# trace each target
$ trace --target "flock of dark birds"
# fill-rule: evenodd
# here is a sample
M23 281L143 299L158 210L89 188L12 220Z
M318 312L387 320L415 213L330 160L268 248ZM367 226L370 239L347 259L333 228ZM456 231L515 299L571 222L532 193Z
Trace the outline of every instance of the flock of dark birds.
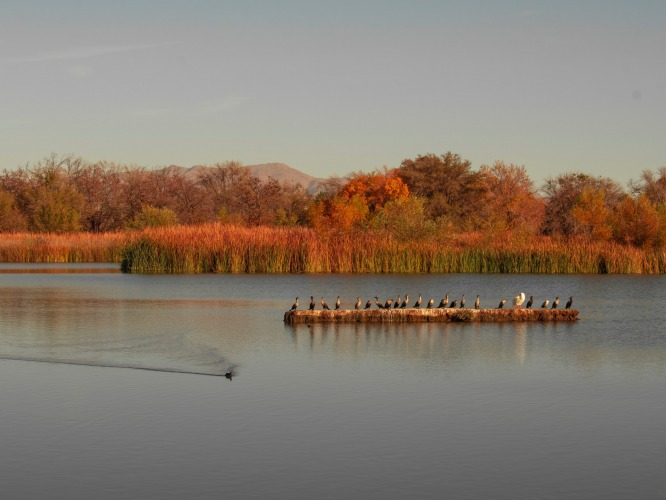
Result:
M406 293L404 301L400 295L395 302L391 297L382 304L378 297L374 297L374 304L379 309L403 309L410 308L409 303L409 295ZM460 300L455 299L449 302L449 293L439 302L439 306L435 307L435 301L431 298L425 306L426 309L441 308L465 308L466 304L465 295L463 294ZM521 292L513 298L512 305L516 308L522 308L526 298L525 294ZM560 299L558 295L552 303L547 298L541 305L542 309L548 308L549 304L551 309L556 309L559 307ZM419 309L422 305L422 294L420 294L411 308ZM524 307L528 309L533 308L534 304L534 296L530 296ZM317 304L311 295L308 310L315 310ZM359 296L354 306L355 310L362 310L362 300ZM329 310L331 309L322 296L321 301L321 306L323 310ZM477 294L473 307L475 309L480 309L480 298ZM339 310L341 306L341 301L339 295L334 305L334 310ZM291 307L291 311L297 310L299 306L299 299L297 296L295 302ZM573 296L565 303L565 309L570 309L573 303ZM508 299L502 299L496 309L503 309ZM364 309L371 309L373 305L373 300L367 300Z

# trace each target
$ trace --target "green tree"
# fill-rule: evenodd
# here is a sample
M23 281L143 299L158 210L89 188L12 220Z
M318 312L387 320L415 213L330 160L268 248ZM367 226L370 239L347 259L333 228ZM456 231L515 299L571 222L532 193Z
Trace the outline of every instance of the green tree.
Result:
M81 230L80 216L84 203L84 198L70 182L65 167L50 160L43 163L37 164L32 171L32 184L27 193L28 204L27 211L31 230L38 232L54 232L59 233L77 231Z
M132 221L132 222L128 224L128 228L133 229L142 229L148 227L164 227L173 226L178 223L176 215L174 211L168 208L160 208L149 205L145 205Z

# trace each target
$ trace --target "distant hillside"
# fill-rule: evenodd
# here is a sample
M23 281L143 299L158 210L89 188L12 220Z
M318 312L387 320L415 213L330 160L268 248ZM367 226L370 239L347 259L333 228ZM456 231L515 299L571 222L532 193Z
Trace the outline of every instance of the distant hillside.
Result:
M243 166L249 170L251 174L257 177L263 181L273 178L281 183L299 184L306 188L307 192L311 194L317 192L321 183L326 179L317 178L281 163L265 163L267 164L247 165ZM207 169L212 167L198 165L188 168L175 165L171 165L164 169L191 178L196 179Z

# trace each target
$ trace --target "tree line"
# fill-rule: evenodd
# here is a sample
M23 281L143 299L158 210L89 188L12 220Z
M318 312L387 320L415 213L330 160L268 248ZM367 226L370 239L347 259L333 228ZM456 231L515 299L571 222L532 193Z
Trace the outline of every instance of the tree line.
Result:
M449 152L440 155L428 154L405 160L397 167L327 179L316 194L309 194L304 186L259 179L238 162L219 163L202 169L197 177L189 177L174 169L150 170L139 166L100 162L90 163L78 157L52 155L37 163L3 173L0 177L0 232L108 232L152 226L195 225L214 221L245 226L309 226L322 233L374 232L404 241L469 234L495 238L509 235L513 238L536 236L581 237L597 241L614 241L641 247L663 247L666 242L666 166L655 172L647 170L624 188L612 179L575 172L548 178L540 188L536 187L523 166L498 161L474 170L470 162L457 154Z

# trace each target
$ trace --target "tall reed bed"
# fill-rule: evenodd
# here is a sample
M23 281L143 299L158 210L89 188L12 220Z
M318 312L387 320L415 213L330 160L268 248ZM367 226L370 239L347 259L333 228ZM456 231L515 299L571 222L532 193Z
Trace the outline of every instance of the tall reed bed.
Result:
M57 234L49 233L0 233L0 262L27 263L78 263L101 262L120 262L125 248L134 235L124 232L98 234L84 233Z
M101 234L45 234L11 233L0 234L0 262L47 263L118 262L126 272L141 273L475 273L626 273L645 274L666 273L666 253L662 250L640 249L616 244L574 239L531 238L526 240L505 235L492 239L478 235L463 235L442 240L432 239L408 242L398 241L390 237L370 234L340 236L322 235L308 228L280 228L270 227L250 228L216 224L198 226L183 226Z
M573 239L559 240L539 238L516 242L505 236L493 241L466 238L401 242L387 236L367 235L342 236L322 235L308 228L249 228L213 224L204 226L146 229L128 242L123 253L123 269L128 272L151 273L191 273L214 272L251 273L473 273L666 273L666 255L663 251L643 250L616 244Z

